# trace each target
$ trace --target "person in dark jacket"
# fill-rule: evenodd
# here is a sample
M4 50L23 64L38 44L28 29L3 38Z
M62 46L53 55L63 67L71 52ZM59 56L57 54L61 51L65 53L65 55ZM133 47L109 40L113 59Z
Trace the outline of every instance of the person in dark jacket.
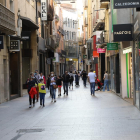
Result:
M32 87L35 87L36 81L33 73L31 73L30 76L28 83L28 87L29 101L29 108L31 108L32 106L32 99L30 95L30 91ZM33 108L35 105L35 96L34 94L33 100Z
M79 77L78 73L76 73L75 78L76 87L77 86L79 86Z
M68 85L70 77L70 76L66 70L65 73L62 77L63 81L64 95L66 93L68 96Z

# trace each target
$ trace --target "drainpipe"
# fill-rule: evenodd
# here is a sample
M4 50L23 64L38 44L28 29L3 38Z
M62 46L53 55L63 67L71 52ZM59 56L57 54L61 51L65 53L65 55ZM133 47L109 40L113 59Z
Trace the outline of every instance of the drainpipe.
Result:
M38 0L36 0L36 24L38 24L38 11L37 4Z

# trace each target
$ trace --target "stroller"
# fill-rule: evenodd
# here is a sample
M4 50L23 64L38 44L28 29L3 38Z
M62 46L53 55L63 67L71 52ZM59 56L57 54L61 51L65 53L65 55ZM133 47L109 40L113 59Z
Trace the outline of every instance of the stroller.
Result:
M98 79L96 79L96 83L98 86L98 87L95 91L101 90L100 91L104 88L103 87L104 84Z

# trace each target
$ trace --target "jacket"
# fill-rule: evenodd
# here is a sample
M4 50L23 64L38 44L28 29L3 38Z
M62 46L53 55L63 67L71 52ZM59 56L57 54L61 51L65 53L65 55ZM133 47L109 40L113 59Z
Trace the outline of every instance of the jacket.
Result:
M29 96L30 94L31 98L34 98L34 95L38 94L37 93L37 92L36 88L34 88L32 87L29 93Z
M64 83L68 83L70 79L70 75L69 74L67 75L64 74L62 77Z

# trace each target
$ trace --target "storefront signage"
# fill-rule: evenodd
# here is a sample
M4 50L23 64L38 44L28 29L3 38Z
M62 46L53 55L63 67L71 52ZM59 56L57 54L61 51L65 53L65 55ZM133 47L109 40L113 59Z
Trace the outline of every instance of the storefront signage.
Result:
M132 37L132 24L116 24L118 25L113 25L113 29L114 29L113 33L114 37L114 42L128 41L132 41L133 40Z
M24 31L21 33L21 37L23 40L30 41L31 36L31 32L29 31Z
M106 49L98 48L97 51L97 53L106 53Z
M107 43L107 50L118 50L118 43Z
M47 19L47 7L46 0L41 0L41 20L46 21Z
M98 58L99 57L99 53L96 52L98 51L93 51L93 58Z
M83 55L83 59L87 59L87 55Z
M20 51L20 41L18 40L11 40L10 43L10 49L8 50L13 51Z
M0 49L4 49L4 37L2 36L0 36Z
M123 54L126 54L132 52L132 47L128 47L130 48L127 48L123 50Z
M140 0L114 0L114 9L128 8L136 8L140 7Z

